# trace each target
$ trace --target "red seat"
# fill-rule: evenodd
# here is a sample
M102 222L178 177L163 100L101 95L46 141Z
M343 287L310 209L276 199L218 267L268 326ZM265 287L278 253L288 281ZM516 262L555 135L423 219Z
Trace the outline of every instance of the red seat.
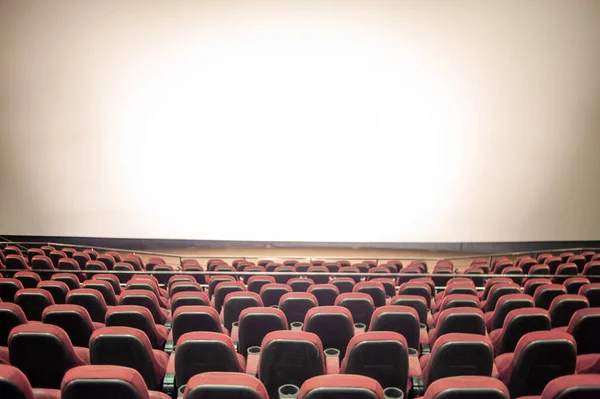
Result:
M181 336L177 344L177 349L174 355L174 365L176 388L186 384L192 377L198 374L217 371L228 372L237 372L244 373L246 367L244 357L236 353L232 340L227 335L209 332L190 332Z
M262 286L260 293L261 298L263 302L264 306L269 306L278 305L280 298L285 294L293 291L289 285L273 283L269 283Z
M125 290L122 295L119 302L120 305L133 305L142 306L148 309L152 314L155 323L164 325L167 320L167 311L159 306L158 300L156 296L152 291L144 290Z
M527 308L531 308L535 307L533 298L528 295L522 294L508 294L500 297L496 305L496 309L492 312L487 312L484 316L487 328L490 332L497 329L502 328L505 319L508 313L514 309Z
M153 349L148 338L144 332L135 328L123 327L106 327L96 330L91 336L89 345L91 364L96 365L112 365L128 367L138 371L143 378L148 388L154 390L160 390L168 361L168 355L164 352Z
M107 306L115 306L118 304L117 295L116 297L112 284L105 280L93 280L88 280L83 283L83 288L97 290L103 297Z
M571 318L567 327L559 328L559 330L563 330L572 335L576 339L578 355L595 354L600 354L600 341L596 335L600 329L600 309L596 308L585 308L576 311Z
M548 311L538 308L519 308L511 311L507 314L501 329L496 329L490 333L490 338L493 342L496 356L504 353L513 352L520 338L526 334L535 331L547 331L551 329L551 320Z
M368 332L354 336L351 340L341 365L340 374L360 375L372 378L378 382L382 387L394 387L403 391L406 396L409 368L408 346L404 337L398 333L390 332Z
M561 257L553 256L552 256L545 259L544 264L548 265L550 268L550 274L556 274L558 267L563 261Z
M311 294L303 292L291 292L283 295L280 299L278 304L279 308L285 315L288 323L298 322L303 323L307 312L311 309L318 306L317 298Z
M367 281L356 284L353 289L353 292L360 293L364 293L369 295L372 297L374 305L377 308L386 305L386 295L384 286L378 282Z
M88 312L91 318L94 322L103 323L105 322L105 318L108 307L101 293L94 289L83 288L79 289L71 290L66 297L66 303L72 305L78 305L84 307Z
M218 314L215 309L209 306L180 306L175 312L173 316L173 324L171 332L173 336L173 343L176 344L181 336L187 333L201 331L228 334L228 332L221 324Z
M169 280L174 274L172 273L167 273L169 272L173 272L177 269L173 266L168 264L162 263L164 264L158 264L153 267L153 271L160 272L168 272L163 274L163 273L155 275L158 281L158 284L165 285L167 285Z
M101 254L103 255L98 256L96 260L102 262L106 267L108 271L113 270L116 263L116 261L114 257L105 254Z
M527 274L542 275L549 275L550 273L550 269L547 265L543 265L535 264L536 265L532 265L532 266Z
M163 296L158 284L154 281L150 279L143 279L134 277L126 283L125 291L132 290L146 290L150 291L154 293L157 299L158 303L161 308L167 308L167 300L165 297L166 295Z
M62 251L58 250L53 250L47 255L51 260L55 268L58 268L58 263L60 259L67 258L67 254Z
M263 303L259 295L253 292L243 291L239 292L233 292L227 295L225 298L223 306L223 320L225 328L232 332L232 326L234 322L238 322L238 320L242 311L249 308L263 307Z
M32 264L33 257L36 256L45 256L45 252L42 249L38 248L29 248L27 251L27 259L29 264Z
M167 285L169 293L169 297L170 297L174 294L172 292L171 294L171 289L174 284L178 282L188 282L197 283L197 282L193 276L189 275L175 275L170 277L168 282ZM204 291L201 286L200 285L201 291Z
M258 276L252 276L248 279L247 284L248 291L253 292L259 294L262 287L267 284L275 284L275 278L271 276L266 276L260 275Z
M533 297L536 290L539 286L548 284L552 284L552 280L548 278L532 278L530 279L529 279L525 282L523 290L523 294L529 295Z
M241 282L223 282L218 284L215 288L213 299L214 301L214 306L218 313L221 313L226 296L232 293L237 292L241 292L246 291L246 286Z
M48 270L48 272L38 272L42 280L50 280L53 274L52 272L56 270L50 258L46 256L42 255L37 255L32 258L31 262L32 266L32 269L39 270Z
M504 277L495 277L487 280L486 284L483 291L481 292L480 297L481 300L486 300L492 287L497 284L501 284L512 283L512 282L513 281L508 278Z
M547 284L541 286L537 288L534 294L534 300L537 307L549 310L552 302L554 298L560 295L567 294L566 290L564 286L560 284Z
M422 296L412 295L397 295L390 299L389 305L396 305L407 306L412 308L416 310L419 316L420 323L424 326L433 325L433 319L430 314L427 305L426 300Z
M120 262L122 261L122 257L121 254L115 251L108 251L103 254L106 255L107 255L113 258L115 262Z
M319 306L334 306L335 301L339 294L339 290L335 285L329 284L317 284L309 286L307 292L314 295L317 299Z
M510 275L512 274L521 275L523 274L523 270L519 267L511 266L513 267L507 267L503 269L501 274L504 275ZM521 285L523 278L521 277L510 277L511 280L516 284Z
M341 267L339 271L339 273L348 273L357 274L361 272L357 267ZM353 282L352 286L356 283L360 283L361 277L359 276L351 277L336 277L332 280L349 279ZM352 292L350 291L344 291L347 292Z
M308 278L292 278L288 280L288 284L292 289L293 293L294 292L306 293L310 286L314 285L314 281L312 279Z
M578 294L579 290L583 285L588 284L590 283L589 279L588 279L584 277L571 277L566 280L563 284L564 285L566 289L568 294Z
M87 253L91 260L95 260L97 259L99 255L98 251L97 251L93 249L85 249L81 252Z
M114 292L117 296L121 295L122 292L119 280L118 279L115 275L111 274L95 274L92 279L95 280L103 280L109 282L113 287Z
M80 282L85 280L84 274L80 272L80 268L78 262L73 259L69 258L63 258L58 261L57 269L68 273L72 273L76 275Z
M552 322L552 327L554 328L567 326L572 317L575 312L581 309L589 308L589 302L584 296L580 295L564 294L565 295L560 295L554 298L550 306L549 312Z
M289 280L296 276L295 272L296 273L295 267L291 266L279 266L273 271L276 273L274 277L275 277L276 283L285 284L287 284Z
M45 255L48 256L50 252L54 251L56 249L52 246L46 245L47 246L42 246L39 248L43 250Z
M3 302L14 302L15 295L18 291L23 289L23 285L19 280L11 278L0 278L0 300Z
M590 303L590 307L600 307L600 283L592 283L590 284L586 284L580 288L578 294L586 297ZM1 279L0 282L1 285Z
M540 395L547 383L555 378L575 372L577 350L574 338L570 335L562 332L552 331L537 331L526 334L519 340L514 353L506 353L497 357L495 362L500 378L506 385L513 398L529 395Z
M576 265L578 270L577 269L577 273L582 273L584 269L585 264L587 263L586 258L585 256L581 255L571 255L566 261L562 261L568 263L572 263Z
M274 331L288 330L288 321L282 310L278 309L263 307L255 307L246 309L241 312L239 319L239 333L238 352L247 358L248 348L255 346L260 346L265 336Z
M329 280L329 276L325 275L321 276L316 274L314 275L307 276L310 278L317 284L328 284ZM313 273L329 273L329 271L326 267L322 266L310 266L312 267L308 268L308 272ZM297 266L295 270L298 270Z
M88 253L82 252L75 252L72 257L74 261L78 262L79 268L79 269L84 270L87 262L92 260L91 259Z
M180 292L203 292L202 286L195 281L178 281L169 286L169 297L174 297L172 296Z
M268 394L263 384L256 378L247 374L231 372L207 372L192 377L188 382L185 389L183 399L192 399L221 398L251 399L269 399Z
M304 331L313 333L317 335L326 349L330 348L334 348L340 351L340 358L344 357L347 346L354 333L354 322L351 314L349 310L340 306L320 306L309 310L306 315L304 323Z
M182 306L210 306L210 301L207 295L203 292L180 292L171 297L171 314L174 314L177 309Z
M462 376L458 377L451 377L438 380L430 384L423 399L462 399L466 398L489 399L510 399L510 395L507 388L502 382L495 378L482 376Z
M376 381L368 377L353 375L342 375L332 375L320 376L309 379L301 387L298 395L298 399L334 399L341 398L364 399L384 399L385 397L381 385Z
M15 304L19 305L29 321L42 321L42 313L45 308L51 305L54 305L54 301L50 293L46 290L34 288L24 289L18 291L15 295Z
M586 264L582 273L582 275L589 278L591 283L600 283L600 261L591 261Z
M71 369L65 375L61 387L62 395L61 399L100 398L123 399L169 399L170 397L164 393L156 391L149 391L144 380L138 371L131 368L116 366L97 366L82 366Z
M63 247L61 250L69 257L67 258L72 258L73 254L76 252L78 252L73 248L67 247Z
M61 392L57 389L32 389L32 388L27 378L18 368L8 365L0 364L0 392L2 398L11 399L61 399Z
M65 373L73 367L89 364L89 352L88 348L73 347L67 333L59 327L53 325L38 323L28 323L15 327L10 333L8 342L11 364L20 369L27 377L33 387L58 389Z
M66 304L66 297L69 292L69 287L63 282L59 281L45 280L38 283L37 288L46 290L50 293L53 298L55 304Z
M396 332L404 336L409 347L419 351L420 343L420 332L419 317L415 309L407 306L390 305L377 308L374 312L369 327L369 331L389 331Z
M218 276L213 276L209 278L208 285L208 292L209 298L213 299L215 289L217 285L223 282L236 282L235 278L231 276L225 275L216 275Z
M430 330L428 335L430 346L433 346L437 339L445 334L452 333L461 333L481 335L486 335L486 327L483 313L480 309L472 308L459 308L446 309L440 313L436 327Z
M168 334L168 329L163 325L155 324L153 317L149 310L144 307L132 305L124 305L113 307L108 310L105 318L107 327L129 327L138 329L144 332L150 341L152 348L161 350L164 348Z
M400 295L412 295L421 296L425 299L427 308L429 309L431 305L431 301L433 296L432 291L430 287L427 283L422 283L411 281L412 282L402 284L399 288L398 293Z
M11 254L10 254L6 256L5 265L7 269L11 269L26 270L24 271L30 270L30 268L25 257L21 255Z
M374 310L375 310L373 300L371 296L365 293L351 292L353 293L348 293L342 294L336 298L334 305L346 308L350 311L354 323L360 323L365 325L367 329L368 329Z
M497 302L502 296L510 294L521 294L520 286L512 282L510 283L502 283L496 284L490 289L487 300L483 301L481 304L481 309L485 312L490 312L495 310Z
M286 331L274 331L266 335L262 342L258 375L266 388L270 398L278 398L278 390L281 385L292 384L299 387L307 380L313 377L323 375L326 371L322 344L317 335L308 332Z
M553 282L557 284L563 284L566 279L572 276L576 276L578 272L576 264L572 263L564 263L559 265L555 274L560 275L560 277L554 277Z
M532 396L526 398L528 399L592 399L600 397L600 375L569 375L557 378L549 382L544 389L541 396Z
M136 261L130 260L130 262L116 262L112 268L109 268L109 270L113 270L120 273L117 274L120 283L126 283L133 278L134 274L128 272L133 272L137 269L130 263Z
M59 281L64 282L68 286L70 290L78 289L81 288L80 282L78 278L75 274L71 273L57 273L53 275L52 274L51 280L54 281Z
M12 303L0 303L0 364L9 364L10 362L8 351L8 338L11 331L15 327L24 324L28 322L26 317L22 310L19 306Z
M46 324L51 324L60 327L66 332L74 346L81 347L88 347L90 338L92 334L96 329L104 327L105 324L93 323L86 309L77 305L53 305L44 309L42 316L42 322Z
M91 260L87 262L86 262L83 268L83 269L87 271L105 272L108 270L107 269L106 265L102 262L98 260ZM89 279L94 279L95 276L101 273L86 273L86 278Z

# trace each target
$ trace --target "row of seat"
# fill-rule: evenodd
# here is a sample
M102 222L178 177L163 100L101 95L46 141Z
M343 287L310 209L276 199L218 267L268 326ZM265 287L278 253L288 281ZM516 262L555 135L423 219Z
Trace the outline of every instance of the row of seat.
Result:
M170 357L163 352L152 349L144 332L129 327L108 327L97 330L90 339L90 348L73 347L66 333L59 327L38 323L30 323L13 328L8 339L10 363L24 373L35 388L58 389L66 373L75 367L87 365L114 365L132 368L138 372L150 390L161 390L173 395L196 375L212 371L235 372L257 375L271 398L277 398L280 386L291 384L300 386L313 377L331 374L363 375L372 378L383 387L399 389L405 395L420 395L435 382L448 377L476 375L498 378L505 384L512 398L541 394L547 383L563 375L600 373L600 354L577 355L577 344L570 334L559 331L538 331L525 334L519 341L514 351L494 357L491 343L487 337L473 334L453 333L444 335L434 344L431 354L418 358L410 349L404 336L393 332L369 332L357 334L349 341L345 356L331 349L323 350L323 343L316 334L300 331L274 331L266 334L259 347L250 347L247 359L236 352L231 339L224 334L205 332L185 333L179 341L176 350Z

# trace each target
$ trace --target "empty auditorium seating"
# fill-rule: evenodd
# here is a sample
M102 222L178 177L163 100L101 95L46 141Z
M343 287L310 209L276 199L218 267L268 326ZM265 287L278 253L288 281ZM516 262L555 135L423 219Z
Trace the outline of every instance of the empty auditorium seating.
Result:
M174 314L177 309L181 306L210 306L210 302L207 295L203 292L180 292L171 297L171 314Z
M591 261L586 264L582 273L582 275L589 278L591 283L600 283L600 261Z
M273 306L278 305L280 299L284 294L292 292L291 286L284 284L270 283L263 285L260 292L260 296L263 302L264 306Z
M228 334L228 332L221 324L218 314L215 309L209 306L182 306L177 309L173 315L173 323L171 332L173 337L173 344L177 344L179 338L184 334L190 332L199 331L214 332Z
M75 274L71 273L57 273L52 275L51 280L64 282L69 288L71 290L77 289L81 287L79 279Z
M565 331L573 336L577 344L578 355L595 354L600 354L600 340L597 335L598 331L600 331L600 309L594 308L585 308L575 311L570 320L568 326L558 328L559 331Z
M342 294L336 298L334 306L341 306L348 309L352 316L354 323L359 323L364 324L367 329L369 325L374 311L375 310L373 300L369 294L354 292L352 293L348 293Z
M104 280L93 279L85 281L82 285L83 288L92 289L96 290L102 295L107 306L116 306L118 302L117 298L114 291L113 286L109 282Z
M486 335L486 327L483 314L480 309L472 308L452 308L441 312L435 327L429 331L429 345L432 346L439 337L445 334L452 333L463 333L481 335Z
M51 260L53 264L54 268L58 269L58 263L60 259L67 258L67 254L62 251L58 250L53 250L47 255Z
M27 378L19 369L9 365L0 364L0 397L8 399L61 399L61 392L57 389L32 389L32 388Z
M108 274L95 274L92 279L95 280L102 280L106 281L112 285L115 295L121 295L122 292L121 289L120 283L118 279L115 275L106 273Z
M584 296L571 294L563 294L565 295L560 295L554 298L550 306L549 312L552 322L552 328L567 326L573 315L576 311L589 307L589 302Z
M11 278L0 278L0 300L3 302L14 302L15 295L19 290L23 289L23 285L19 280Z
M419 351L420 329L419 318L416 310L407 306L390 305L377 308L374 312L369 327L369 331L389 331L396 332L404 336L409 347Z
M326 372L324 359L323 346L318 336L309 332L287 331L275 331L266 335L262 342L258 374L266 389L271 399L278 398L278 390L281 385L292 384L300 387L307 380L313 377L320 376Z
M600 375L571 375L559 377L549 382L544 389L541 395L536 397L534 396L527 398L536 399L590 399L600 397Z
M317 284L327 284L329 281L329 276L325 275L321 276L317 275L313 275L312 277L311 275L312 280ZM308 269L308 272L315 273L327 273L329 272L327 268L323 266L313 266Z
M350 340L354 334L354 323L350 311L344 307L340 306L322 306L308 310L304 323L304 331L316 334L320 339L325 349L333 348L339 350L341 359L345 355L346 349Z
M202 373L215 371L230 372L238 372L242 373L246 371L245 359L240 355L236 353L233 343L229 337L223 334L208 332L190 332L181 336L177 344L177 349L174 355L174 370L167 370L170 372L174 371L176 387L184 386L194 376Z
M265 307L255 307L246 309L241 312L239 321L238 344L238 351L242 356L247 357L248 348L255 346L260 346L265 336L274 331L288 330L288 321L285 315L281 309L277 309Z
M98 323L94 323L91 319L86 309L77 305L53 305L44 309L42 316L43 323L50 324L60 327L66 332L74 346L83 347L88 347L90 337L94 331L98 328L104 327L104 324Z
M383 387L395 387L407 394L407 386L409 366L408 353L408 346L404 337L398 333L390 332L367 332L353 337L348 346L346 354L341 364L340 373L366 376L374 379Z
M45 308L51 305L54 305L54 300L50 293L46 290L34 288L22 289L16 292L14 300L18 306L20 306L29 321L42 321L42 313Z
M575 371L577 350L574 338L567 333L555 331L536 331L524 335L519 341L513 353L506 353L496 357L495 362L500 378L507 386L512 398L529 395L540 395L547 383L555 378L565 375L573 374Z
M283 295L280 299L278 304L279 308L285 315L288 323L298 322L303 323L307 312L311 309L318 306L317 298L311 294L303 292L291 292ZM339 295L336 299L336 306L338 302L343 295Z
M489 291L487 299L481 303L481 308L486 312L491 312L495 310L497 302L502 296L512 294L520 294L521 292L520 288L517 284L510 282L512 283L503 283L495 284Z
M14 327L27 323L28 321L22 310L19 306L12 303L0 303L0 364L4 363L6 364L10 363L8 351L8 338L11 331Z
M131 368L139 372L150 390L160 390L168 361L168 355L164 352L157 350L153 350L146 334L140 330L128 327L105 327L94 331L89 342L90 361L92 365L113 365Z
M386 305L386 295L384 286L381 283L369 281L370 282L362 282L355 285L352 292L360 293L364 293L369 295L372 297L375 308Z
M226 329L230 330L231 332L233 323L238 321L241 312L245 309L255 307L262 307L263 305L262 300L259 295L253 292L242 291L240 292L233 292L227 295L225 298L223 306L223 323Z
M600 307L600 283L592 283L590 284L586 284L580 288L578 294L586 297L590 303L590 307ZM0 285L2 282L0 279Z
M525 294L533 297L536 290L539 286L548 284L552 284L552 280L548 278L529 278L525 283L523 289L523 294Z
M492 376L494 353L492 344L488 337L482 335L458 333L451 333L440 336L436 341L432 348L431 354L424 355L419 359L423 375L423 379L426 387L431 383L437 380L448 377L468 375Z
M168 314L167 310L160 307L156 296L152 291L144 290L125 290L121 296L119 303L121 305L136 305L145 307L152 313L155 323L160 324L165 324Z
M263 384L256 378L247 374L231 372L206 372L192 377L188 382L185 389L184 394L184 399L228 398L251 399L269 399L268 394Z
M104 323L106 314L108 307L101 293L94 289L83 288L72 290L67 294L66 300L66 304L81 306L86 309L89 315L94 322Z
M307 292L308 288L313 285L314 285L314 281L312 279L308 278L293 278L288 280L288 285L291 287L293 292Z
M584 277L571 277L564 281L563 285L564 285L566 289L568 294L578 294L579 290L583 285L588 284L590 283L589 279Z
M153 349L163 349L168 335L168 330L165 326L155 323L151 313L147 308L139 306L129 305L120 306L109 308L106 314L105 323L107 327L129 327L138 329L144 332L148 338Z
M317 299L319 306L334 306L335 301L339 294L339 290L335 285L329 284L317 284L309 286L307 293L313 294Z
M364 399L384 399L385 396L382 388L378 382L370 378L356 375L345 375L338 374L334 375L320 376L309 379L303 384L298 394L298 399L332 399L341 398Z
M547 331L551 329L551 320L548 311L538 308L519 308L511 311L507 314L501 329L496 329L490 333L490 338L494 346L495 354L498 355L514 351L519 340L526 334L535 331Z
M37 255L32 258L30 262L32 266L32 269L39 270L48 270L48 272L41 271L37 272L42 280L50 280L53 274L52 272L56 270L50 258L44 255Z
M560 284L546 284L537 288L534 294L534 299L536 307L542 308L548 310L550 309L550 306L554 298L560 295L567 294L566 290L564 286Z
M99 366L82 366L71 369L65 375L61 387L61 399L78 399L82 398L97 399L109 398L114 399L169 399L169 396L164 393L156 391L149 391L144 380L138 371L131 368L116 366Z
M71 272L76 275L80 282L85 279L83 273L79 272L80 268L78 262L73 259L69 258L63 258L58 261L57 269L66 272Z
M169 297L174 297L172 296L180 292L203 292L202 286L195 281L179 281L175 282L169 286Z
M555 274L560 275L559 277L554 277L552 282L559 284L563 284L566 279L573 276L577 275L578 272L576 263L562 263L557 269Z
M507 388L502 382L495 378L482 376L462 376L458 377L450 377L438 380L430 384L423 399L463 399L467 398L478 399L510 399L510 395Z
M494 311L485 314L486 325L489 332L502 327L507 314L514 309L525 308L532 308L535 306L533 298L531 296L523 294L506 294L508 295L501 296L497 303Z
M430 287L427 283L421 282L423 283L415 282L408 282L410 283L405 283L399 286L398 295L412 295L419 296L423 297L426 302L427 309L431 307L432 292Z
M9 352L11 364L21 370L27 377L32 386L39 388L46 388L59 389L64 375L68 370L74 367L89 364L89 352L88 348L73 347L67 334L59 327L50 324L34 323L26 323L13 328L8 339Z

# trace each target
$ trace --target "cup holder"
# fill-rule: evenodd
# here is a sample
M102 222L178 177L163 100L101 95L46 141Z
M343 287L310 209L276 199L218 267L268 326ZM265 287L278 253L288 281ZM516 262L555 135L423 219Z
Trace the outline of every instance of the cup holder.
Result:
M178 398L182 398L184 395L185 390L186 386L185 384L181 386L180 386L178 390Z
M239 327L239 322L235 321L237 322L233 322L232 324L232 328L236 328Z
M291 384L287 384L282 386L278 388L279 398L282 399L293 399L297 398L299 392L299 388L296 386Z
M366 330L366 325L362 323L355 323L354 325L355 333L364 333Z
M249 355L255 355L260 354L261 350L262 349L258 346L252 346L247 349L248 356Z
M330 356L339 357L340 353L341 352L337 349L333 348L327 348L329 349L325 349L324 354L325 352L325 356L330 357Z
M404 397L404 393L399 389L394 387L390 387L385 389L384 390L384 395L385 399L403 399Z
M279 306L277 305L270 305L271 308L279 309Z
M298 321L295 321L290 324L292 330L299 331L301 331L303 327L303 323Z
M413 348L409 348L408 351L409 356L416 356L418 355L418 351L417 350Z
M420 328L423 329L427 329L427 325L423 323L420 323Z

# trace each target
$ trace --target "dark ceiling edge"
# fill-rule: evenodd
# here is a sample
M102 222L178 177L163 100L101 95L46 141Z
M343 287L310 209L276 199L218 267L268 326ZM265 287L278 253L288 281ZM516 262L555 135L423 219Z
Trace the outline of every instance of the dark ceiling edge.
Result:
M4 235L0 237L10 241L25 242L50 242L75 244L93 247L102 247L132 250L145 250L191 248L226 248L231 247L244 248L325 248L364 249L393 249L489 253L518 252L572 248L600 248L600 241L549 241L527 242L492 242L434 243L399 243L313 242L253 241L198 240L166 239L141 239L51 236Z

